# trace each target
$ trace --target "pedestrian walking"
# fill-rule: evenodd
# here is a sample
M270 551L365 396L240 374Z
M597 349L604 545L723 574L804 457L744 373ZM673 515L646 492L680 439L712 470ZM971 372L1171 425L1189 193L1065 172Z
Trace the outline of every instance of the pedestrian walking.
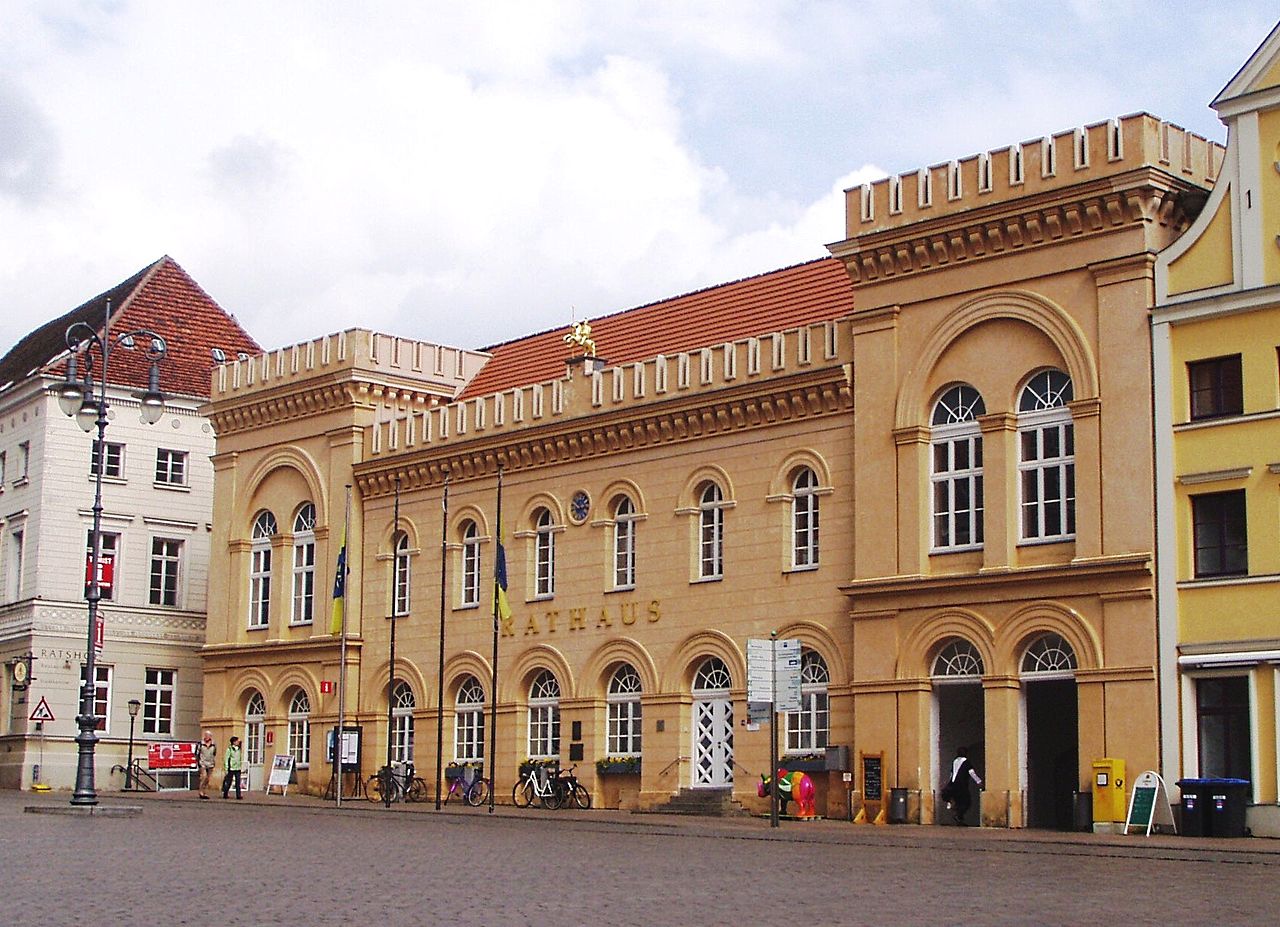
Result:
M969 826L965 818L972 804L971 779L981 790L983 781L976 772L967 755L967 748L959 747L952 764L950 780L943 790L943 798L951 809L954 821L958 826Z
M208 800L207 792L216 763L217 748L211 731L206 730L203 734L203 740L196 745L196 756L199 778L199 797L203 800Z
M222 799L228 799L230 785L234 782L237 800L242 799L241 788L241 780L243 764L243 751L238 737L232 735L224 760L225 773L222 785Z

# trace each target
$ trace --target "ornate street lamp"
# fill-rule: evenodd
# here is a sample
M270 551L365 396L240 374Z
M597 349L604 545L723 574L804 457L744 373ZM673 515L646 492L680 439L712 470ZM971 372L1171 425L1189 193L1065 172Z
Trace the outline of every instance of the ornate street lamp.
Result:
M81 428L87 432L97 429L94 447L96 466L89 574L86 597L88 604L88 639L77 736L78 756L75 788L71 800L71 805L96 805L94 754L97 741L95 707L96 683L96 651L103 637L99 627L102 492L102 479L106 464L105 432L108 422L108 405L106 393L110 357L116 347L135 348L137 338L148 339L147 355L151 363L147 390L134 394L140 404L142 421L154 425L164 412L164 398L159 389L159 362L168 354L164 338L152 331L142 328L112 337L110 330L111 303L107 300L101 336L86 322L76 322L67 329L65 339L69 352L65 382L59 390L58 401L65 414L75 417ZM95 391L92 350L97 347L101 368ZM130 703L131 734L136 711ZM82 378L77 379L80 360L85 368Z
M136 784L134 780L133 767L134 725L141 706L141 701L134 697L127 702L130 719L130 727L125 787L126 790L132 790Z

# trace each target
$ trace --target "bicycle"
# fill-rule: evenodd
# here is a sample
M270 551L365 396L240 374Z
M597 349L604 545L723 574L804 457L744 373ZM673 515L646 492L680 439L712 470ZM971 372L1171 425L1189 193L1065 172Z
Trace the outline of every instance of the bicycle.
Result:
M558 771L552 781L552 787L559 792L561 807L568 807L571 803L581 810L589 810L591 806L591 794L578 780L575 775L576 763L566 771Z
M452 796L456 794L469 806L476 807L485 802L489 798L490 785L488 780L476 774L476 769L467 766L462 775L450 780L449 787L443 798L443 804L447 804Z
M417 802L425 800L427 796L427 787L424 780L414 775L413 765L406 765L403 773L397 774L394 769L383 766L366 781L365 790L369 802L383 802L389 791L391 801Z
M548 810L556 810L562 805L562 792L553 785L553 779L548 776L546 767L534 766L529 769L522 780L518 781L513 789L512 800L515 807L528 808L536 799L542 807Z

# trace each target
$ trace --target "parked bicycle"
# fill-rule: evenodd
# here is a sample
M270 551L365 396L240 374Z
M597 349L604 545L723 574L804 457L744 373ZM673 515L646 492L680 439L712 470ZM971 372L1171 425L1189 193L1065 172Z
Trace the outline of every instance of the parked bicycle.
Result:
M477 807L489 798L490 786L489 780L482 778L473 767L465 767L462 775L450 780L448 789L443 798L443 803L447 804L452 796L458 795L468 806Z
M414 768L411 764L405 766L403 773L397 773L394 769L383 766L366 781L365 789L368 800L372 802L383 802L389 792L391 802L399 801L414 802L425 800L428 793L425 781L414 775Z
M558 771L552 781L552 786L559 794L561 807L569 807L571 804L582 810L589 810L591 806L591 794L578 780L575 775L576 763L567 770Z
M525 808L537 801L544 809L557 810L562 804L563 792L553 784L553 777L549 775L546 766L532 766L526 772L524 778L517 782L513 789L512 800L516 807Z

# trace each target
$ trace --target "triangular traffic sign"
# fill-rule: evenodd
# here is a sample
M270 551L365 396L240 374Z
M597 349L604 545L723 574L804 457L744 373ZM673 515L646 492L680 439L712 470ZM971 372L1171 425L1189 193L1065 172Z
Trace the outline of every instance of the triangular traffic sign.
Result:
M37 705L31 714L29 720L35 722L51 722L56 720L45 698L41 697Z

